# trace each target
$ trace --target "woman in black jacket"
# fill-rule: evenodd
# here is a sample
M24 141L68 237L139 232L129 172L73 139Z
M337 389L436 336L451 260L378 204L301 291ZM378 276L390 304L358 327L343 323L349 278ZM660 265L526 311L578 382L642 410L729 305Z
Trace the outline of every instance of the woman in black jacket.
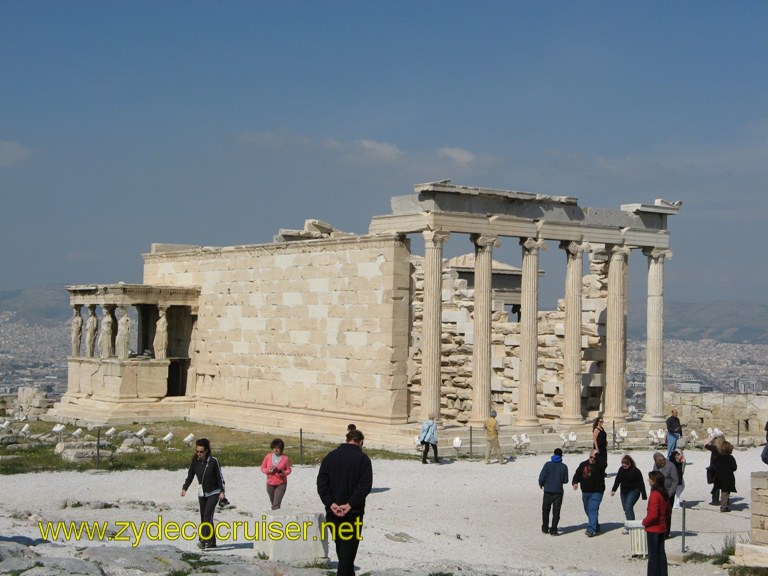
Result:
M196 453L191 462L185 482L181 491L181 496L184 497L195 476L199 482L198 491L198 496L201 518L201 524L198 531L199 538L198 547L202 549L216 548L215 528L213 521L214 512L218 502L225 499L224 481L218 460L211 455L210 441L206 438L201 438L196 441Z
M620 487L620 497L626 520L631 521L635 520L634 506L642 494L642 500L647 500L647 495L645 485L645 480L642 473L640 472L631 456L625 455L621 461L621 466L616 474L615 481L611 490L611 496L614 496L617 488ZM625 527L622 534L627 534L629 530Z

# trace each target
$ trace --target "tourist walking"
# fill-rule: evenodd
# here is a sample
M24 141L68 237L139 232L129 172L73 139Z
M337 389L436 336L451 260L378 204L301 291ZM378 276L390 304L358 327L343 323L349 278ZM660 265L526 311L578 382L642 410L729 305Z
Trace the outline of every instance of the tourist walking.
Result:
M670 460L676 467L678 478L678 484L675 491L673 508L678 509L682 508L681 496L684 489L685 488L684 475L686 463L686 459L682 450L678 448L671 455Z
M722 442L719 451L715 457L714 464L714 472L716 481L720 489L720 512L730 512L729 503L729 499L730 493L737 491L735 485L735 477L734 473L737 469L737 464L732 454L733 450L733 445L726 440Z
M710 461L709 465L706 469L706 475L707 483L712 485L711 494L711 498L710 505L720 506L720 488L715 473L714 463L716 458L720 451L720 447L725 440L724 436L720 434L713 434L708 439L704 447L710 451Z
M666 459L662 453L657 452L653 454L654 465L653 470L658 471L664 476L664 484L670 503L673 501L679 481L677 467L670 461ZM668 510L667 527L667 531L666 538L670 537L671 524L672 506L670 505Z
M605 466L597 461L597 450L592 450L587 460L580 463L573 477L572 482L573 489L577 490L581 485L583 507L588 519L588 524L585 534L591 538L600 532L599 515L599 509L605 490Z
M680 439L682 435L682 427L679 419L677 410L673 409L671 412L671 416L666 420L667 434L667 459L669 459L676 448L678 439Z
M505 464L499 441L499 427L498 422L496 419L497 413L495 410L491 410L489 416L484 423L484 429L486 433L486 448L485 463L490 465L490 457L492 452L496 452L499 464Z
M648 500L647 513L642 522L646 532L648 553L647 576L667 576L668 572L665 548L665 539L669 528L666 523L670 513L671 505L664 483L664 477L659 471L651 471L648 476L648 481L650 488L650 496Z
M634 506L642 495L643 500L647 499L645 484L645 479L630 455L626 455L622 457L620 469L617 472L613 486L611 490L611 497L615 495L617 488L620 488L620 498L626 521L635 521ZM628 530L625 525L622 531L623 534L628 534Z
M598 416L593 422L593 449L597 451L597 457L596 461L600 463L605 468L607 468L607 434L604 428L604 420L602 416Z
M188 473L181 492L183 498L195 477L198 481L198 498L200 510L201 522L198 532L199 539L198 547L202 549L210 549L217 548L214 521L214 513L218 502L225 499L225 485L220 465L217 459L211 455L211 448L210 441L206 438L201 438L196 441L195 452L189 467Z
M361 533L366 499L372 488L373 477L371 459L363 452L364 436L360 430L350 430L346 436L346 442L326 455L321 463L317 478L317 491L326 509L326 524L331 531L331 539L335 541L335 546L338 559L337 576L354 576L354 562L362 535Z
M292 469L289 458L283 454L285 446L284 441L279 438L275 438L270 445L271 452L265 455L261 465L261 470L267 477L266 488L270 501L272 510L280 509L282 500L285 494L287 487L287 477L292 471Z
M423 446L422 461L423 464L427 464L427 458L430 446L432 448L434 457L433 463L439 463L437 441L438 443L437 432L437 427L434 413L430 413L427 420L423 421L419 437L420 444Z
M568 484L569 472L567 467L562 460L563 450L557 447L549 461L545 463L539 475L538 483L543 492L542 515L542 532L555 536L560 535L558 528L562 503L564 495L563 485ZM550 509L553 513L550 524Z

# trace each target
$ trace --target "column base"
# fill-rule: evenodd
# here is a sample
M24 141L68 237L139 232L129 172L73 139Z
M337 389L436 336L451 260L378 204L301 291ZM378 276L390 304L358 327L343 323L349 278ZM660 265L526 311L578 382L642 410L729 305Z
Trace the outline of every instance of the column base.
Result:
M641 419L642 422L659 423L667 421L664 415L655 415L645 414Z
M513 425L517 427L527 428L540 427L540 421L536 418L534 419L515 420Z
M587 420L583 418L577 417L561 417L559 424L566 426L574 426L586 424Z
M603 419L605 423L605 427L606 431L610 428L611 424L622 425L627 422L627 415L619 415L615 416L607 415L603 415Z

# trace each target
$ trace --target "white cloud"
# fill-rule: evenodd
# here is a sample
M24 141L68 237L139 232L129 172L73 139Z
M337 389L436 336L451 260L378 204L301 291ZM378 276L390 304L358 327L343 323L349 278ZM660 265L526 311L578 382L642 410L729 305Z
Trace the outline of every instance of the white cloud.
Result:
M30 148L16 142L0 140L0 167L9 167L18 164L33 154Z
M376 158L389 161L399 159L404 153L394 144L383 143L370 140L361 140L362 147L368 154Z
M466 167L475 161L475 154L461 148L455 147L443 147L438 150L437 153L439 157L446 157L452 160L456 164L462 167Z

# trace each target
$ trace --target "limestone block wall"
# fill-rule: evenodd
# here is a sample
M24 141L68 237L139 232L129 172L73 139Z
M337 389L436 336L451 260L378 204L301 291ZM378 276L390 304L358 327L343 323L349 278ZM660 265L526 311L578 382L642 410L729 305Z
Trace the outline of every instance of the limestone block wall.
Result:
M198 248L145 254L144 279L145 284L199 286L201 290L197 318L194 328L188 390L208 407L217 402L237 410L246 407L284 409L296 414L319 414L386 423L405 422L407 415L406 366L408 357L409 295L409 247L407 241L391 237L354 236L339 238L223 248ZM235 413L220 418L238 419Z
M751 477L751 523L750 538L751 544L756 545L768 546L768 472L752 472Z
M68 362L68 389L62 400L64 402L79 398L89 398L93 397L108 400L135 399L160 399L167 395L168 362L159 360L108 360L92 358L70 358Z
M764 426L768 417L768 395L724 393L690 393L664 392L664 409L666 414L670 414L672 408L677 408L686 435L692 430L696 431L702 440L707 439L706 429L718 427L735 444L737 433L741 442L764 442L765 436Z
M455 270L445 268L442 277L442 384L441 415L444 420L465 423L470 419L472 404L472 360L474 295ZM582 404L585 415L600 408L605 372L605 336L607 267L596 263L583 279L582 312L582 369L583 375ZM547 420L559 418L562 410L563 394L565 311L562 299L555 311L540 311L538 317L537 417ZM520 326L496 303L492 318L492 353L491 400L501 423L508 424L514 420L517 410L520 358ZM409 410L412 419L418 419L421 388L421 350L420 341L423 312L423 258L414 256L412 260L411 291L412 331L410 337L411 346L408 364Z

